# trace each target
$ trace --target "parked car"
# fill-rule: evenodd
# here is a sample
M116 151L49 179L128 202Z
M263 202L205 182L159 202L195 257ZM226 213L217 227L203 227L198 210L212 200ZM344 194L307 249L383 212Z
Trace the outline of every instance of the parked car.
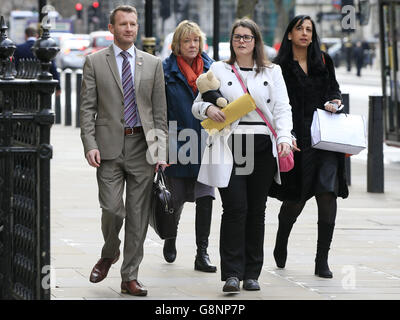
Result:
M344 47L342 43L343 42L340 42L336 43L329 48L328 48L327 52L332 59L334 63L335 67L338 67L345 61L346 57Z
M321 50L326 51L333 46L343 42L341 38L333 37L325 37L320 39L321 49Z
M85 34L74 34L67 38L62 40L60 50L56 60L58 67L64 70L64 69L68 68L75 69L82 69L84 62L84 51L89 47L90 41L89 35Z
M72 33L56 32L50 32L50 37L55 40L57 47L61 49L61 45L64 40L69 38L74 35ZM60 55L61 57L60 51L59 51L56 56L55 61L57 67L60 68Z
M113 43L114 37L112 33L108 31L95 31L91 33L90 34L90 44L89 48L86 49L84 53L85 56L89 54L93 53L109 46Z
M50 37L54 39L55 40L58 47L62 46L61 45L61 42L65 39L69 38L74 35L72 33L58 32L50 32Z

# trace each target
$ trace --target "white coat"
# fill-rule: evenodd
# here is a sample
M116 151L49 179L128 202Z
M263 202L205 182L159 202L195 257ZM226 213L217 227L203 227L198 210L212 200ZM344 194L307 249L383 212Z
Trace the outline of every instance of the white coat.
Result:
M277 163L278 170L275 176L275 181L279 184L281 183L279 169L279 164L277 152L277 144L285 142L292 146L292 114L286 87L282 74L281 69L279 65L272 64L270 67L265 67L258 75L255 70L249 72L247 79L247 88L252 97L255 101L257 106L263 113L275 130L277 134L277 139L270 133L272 144L272 151ZM234 130L238 125L240 118L217 134L208 137L207 144L204 151L201 165L198 177L198 181L207 185L224 188L228 186L233 166L233 156L228 145L228 139ZM221 61L212 64L210 69L220 81L220 90L223 96L229 101L233 101L243 95L244 93L240 83L230 65ZM206 110L210 103L203 101L200 92L192 106L192 113L198 119L203 120L207 118L205 114ZM236 63L236 68L239 69Z

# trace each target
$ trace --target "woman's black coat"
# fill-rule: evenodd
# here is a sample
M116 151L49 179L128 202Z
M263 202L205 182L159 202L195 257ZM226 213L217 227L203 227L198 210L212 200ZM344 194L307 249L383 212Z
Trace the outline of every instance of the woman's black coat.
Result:
M311 145L310 140L310 129L313 113L316 108L324 109L324 102L336 99L341 99L341 93L335 75L334 67L332 59L325 53L323 53L325 70L316 71L311 69L308 76L304 73L297 61L292 60L281 66L289 97L292 108L293 126L293 134L297 139L297 145L300 150ZM305 201L314 195L304 195L303 188L302 173L303 167L302 152L294 152L295 158L295 167L289 173L281 173L282 185L278 185L274 182L269 195L282 200ZM338 196L345 198L348 196L348 191L345 173L345 167L344 154L337 153L339 158L338 179ZM305 165L315 165L313 163Z

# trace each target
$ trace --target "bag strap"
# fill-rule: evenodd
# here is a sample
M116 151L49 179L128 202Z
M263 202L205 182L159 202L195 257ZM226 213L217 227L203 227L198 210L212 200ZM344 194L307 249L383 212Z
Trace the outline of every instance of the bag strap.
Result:
M267 125L275 137L276 139L277 135L275 131L270 124L262 112L258 107L256 107L256 111ZM248 93L248 91L241 78L234 64L232 64L231 67L239 81L241 85L244 92L247 93Z
M231 67L239 81L241 85L244 92L247 93L248 93L248 91L241 78L235 66L234 65L233 63L231 66Z
M154 176L154 180L153 181L154 183L158 183L160 180L162 184L165 185L165 180L166 180L164 171L162 170L161 165L156 172Z

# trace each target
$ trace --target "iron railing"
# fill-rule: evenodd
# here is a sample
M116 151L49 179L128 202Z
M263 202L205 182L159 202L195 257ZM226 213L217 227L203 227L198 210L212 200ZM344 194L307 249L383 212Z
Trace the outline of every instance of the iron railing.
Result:
M50 129L54 121L54 116L51 110L51 96L55 89L57 83L48 72L49 62L54 56L46 53L46 46L54 49L47 29L43 27L43 36L35 44L33 50L40 60L21 61L17 70L11 65L10 54L12 45L5 35L6 27L2 16L0 52L2 63L0 78L0 299L50 299L50 160L52 156L52 147L50 143Z

